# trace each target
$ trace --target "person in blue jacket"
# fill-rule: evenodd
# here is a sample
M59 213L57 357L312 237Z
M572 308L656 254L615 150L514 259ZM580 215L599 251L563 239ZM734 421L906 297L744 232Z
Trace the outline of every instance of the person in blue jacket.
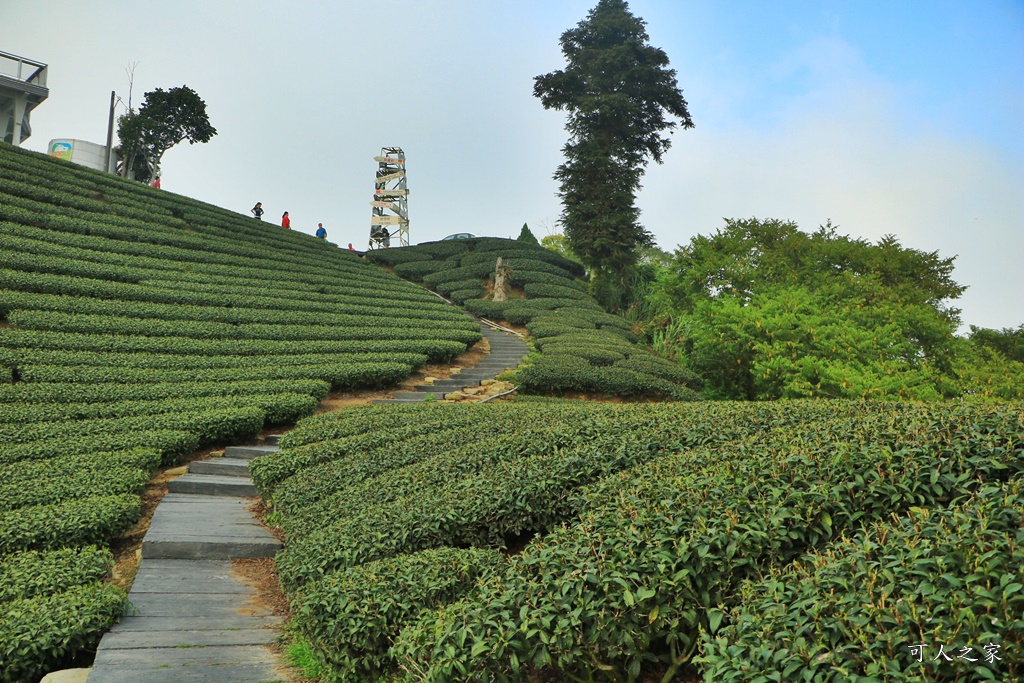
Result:
M322 223L319 223L316 231L315 236L320 239L326 240L327 232L324 227Z

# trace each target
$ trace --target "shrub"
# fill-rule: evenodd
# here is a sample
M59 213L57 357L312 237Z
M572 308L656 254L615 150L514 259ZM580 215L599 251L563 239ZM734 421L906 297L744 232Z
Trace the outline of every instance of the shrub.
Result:
M0 605L11 601L55 594L71 588L96 582L107 578L115 562L110 551L91 546L50 551L25 551L13 553L0 559Z
M495 550L439 548L370 563L338 572L306 586L301 595L292 605L293 622L326 665L332 669L332 679L342 681L374 680L396 667L388 653L392 642L402 628L414 620L424 611L461 597L481 578L497 570L505 561Z
M729 448L707 449L654 460L640 469L606 478L584 492L581 519L535 542L514 559L500 581L489 582L452 607L429 613L400 636L394 652L407 669L428 669L423 680L475 679L518 680L522 663L584 677L600 666L605 675L636 679L646 664L660 662L669 668L666 680L691 657L702 630L716 630L718 605L731 606L740 583L828 543L864 523L875 522L913 506L938 507L982 484L1021 475L1022 416L1007 412L937 407L892 406L869 419L867 414L809 424L807 429L776 429Z
M702 637L706 676L716 681L745 681L757 677L841 683L856 678L894 681L985 679L1018 681L1024 674L1024 630L1021 622L1024 606L1020 569L1024 564L1024 481L1018 479L1008 484L984 484L975 495L948 509L912 507L903 518L874 525L804 557L785 568L774 568L764 579L747 581L740 588L738 605L729 612L720 630ZM977 663L943 661L935 651L942 644L952 659L962 647L973 647ZM999 660L985 661L984 645L995 644ZM921 663L909 648L920 644L925 650Z
M4 664L0 669L0 680L4 683L19 683L38 679L48 671L69 661L80 652L95 650L102 634L116 622L128 603L126 593L110 584L96 582L70 588L63 592L51 595L40 595L6 603L0 621L0 655Z
M12 511L0 512L0 554L33 549L47 550L82 545L106 545L129 528L138 518L140 511L140 499L137 495L123 494L107 496L95 496L52 504L23 507Z

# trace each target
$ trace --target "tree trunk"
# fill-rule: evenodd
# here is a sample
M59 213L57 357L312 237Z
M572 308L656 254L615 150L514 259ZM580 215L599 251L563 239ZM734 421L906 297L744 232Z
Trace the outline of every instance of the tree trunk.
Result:
M509 268L503 265L501 257L497 257L494 278L494 287L493 300L497 302L503 302L507 300L508 296L508 284L507 280Z

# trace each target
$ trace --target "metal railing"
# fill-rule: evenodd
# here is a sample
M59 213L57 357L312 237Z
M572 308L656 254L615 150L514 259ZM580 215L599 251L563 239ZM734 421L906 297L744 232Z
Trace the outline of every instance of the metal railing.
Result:
M0 51L0 75L15 79L22 82L46 88L47 64L12 54ZM25 73L30 73L26 78Z

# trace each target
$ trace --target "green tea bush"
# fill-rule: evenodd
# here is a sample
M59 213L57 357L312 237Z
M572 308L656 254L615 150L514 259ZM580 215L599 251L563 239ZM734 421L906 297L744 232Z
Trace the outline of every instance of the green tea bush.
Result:
M633 471L607 477L582 493L580 519L530 544L499 580L488 582L456 604L428 614L400 635L393 653L408 671L422 671L421 680L522 680L524 665L584 679L597 674L635 680L654 663L668 668L665 680L691 660L703 631L716 632L722 621L721 607L732 608L741 584L859 528L915 507L943 507L966 492L1024 474L1024 413L997 408L893 405L881 411L762 431L769 423L749 421L750 436L745 442L656 459ZM811 604L800 602L793 606L804 614L811 611ZM773 655L784 658L789 652L777 649Z
M75 587L107 579L114 564L113 556L110 551L92 546L84 546L79 548L67 548L51 551L25 551L13 553L0 558L0 605L16 600L52 595Z
M202 412L218 408L255 407L263 411L266 423L276 425L294 422L313 413L319 402L316 398L307 394L281 392L283 393L203 397L196 398L118 401L106 403L0 403L0 424L19 424L58 421L132 417L165 413Z
M292 604L292 618L296 628L308 639L331 672L331 680L354 681L374 680L396 668L388 652L392 642L402 628L414 621L423 612L461 597L481 579L498 570L505 561L495 550L438 548L369 563L337 573L308 585Z
M137 450L112 453L94 453L40 461L25 461L0 467L0 510L11 510L30 505L45 505L84 497L127 493L140 494L150 479L150 473L160 462L160 455L156 451Z
M449 296L455 302L460 304L469 299L476 298L485 293L483 287L472 288L458 289L451 292Z
M59 440L43 439L12 445L0 445L0 464L6 464L29 460L36 460L108 451L122 451L138 449L154 449L162 454L162 464L168 465L176 462L179 456L195 451L200 445L199 437L190 431L161 430L141 430L105 434L95 434L67 437Z
M436 261L432 259L426 260L411 260L393 264L394 272L401 277L416 282L422 282L425 276L435 273L441 265L441 261Z
M73 383L24 383L0 388L0 404L31 404L91 402L140 401L204 397L253 395L261 393L296 393L309 394L318 401L327 396L330 390L330 383L318 380L258 380L238 382L193 382L126 385L114 382L89 385ZM39 405L38 410L45 411L49 409L44 405ZM58 414L54 419L62 419Z
M1002 484L982 484L973 496L959 499L949 509L911 507L903 517L868 526L782 568L774 567L766 577L743 582L736 604L713 634L704 632L702 661L708 679L725 682L751 680L755 678L812 681L816 683L877 680L893 681L1018 680L1024 675L1024 595L1020 571L1024 564L1024 479ZM985 646L995 645L994 658L987 660ZM915 656L912 646L922 647L921 657ZM940 645L949 654L940 660Z
M45 550L86 545L106 545L129 528L137 519L140 513L140 501L139 496L128 494L95 496L47 505L28 506L9 511L0 512L0 555L18 551L36 549Z
M478 296L483 294L482 278L470 278L462 280L454 280L440 284L434 290L443 295L448 295L454 291L464 289L480 289Z
M94 651L103 633L114 625L128 604L127 595L121 590L109 584L95 582L73 587L60 593L30 597L5 603L0 622L0 679L3 683L20 683L38 679L48 671L68 662L81 651Z

